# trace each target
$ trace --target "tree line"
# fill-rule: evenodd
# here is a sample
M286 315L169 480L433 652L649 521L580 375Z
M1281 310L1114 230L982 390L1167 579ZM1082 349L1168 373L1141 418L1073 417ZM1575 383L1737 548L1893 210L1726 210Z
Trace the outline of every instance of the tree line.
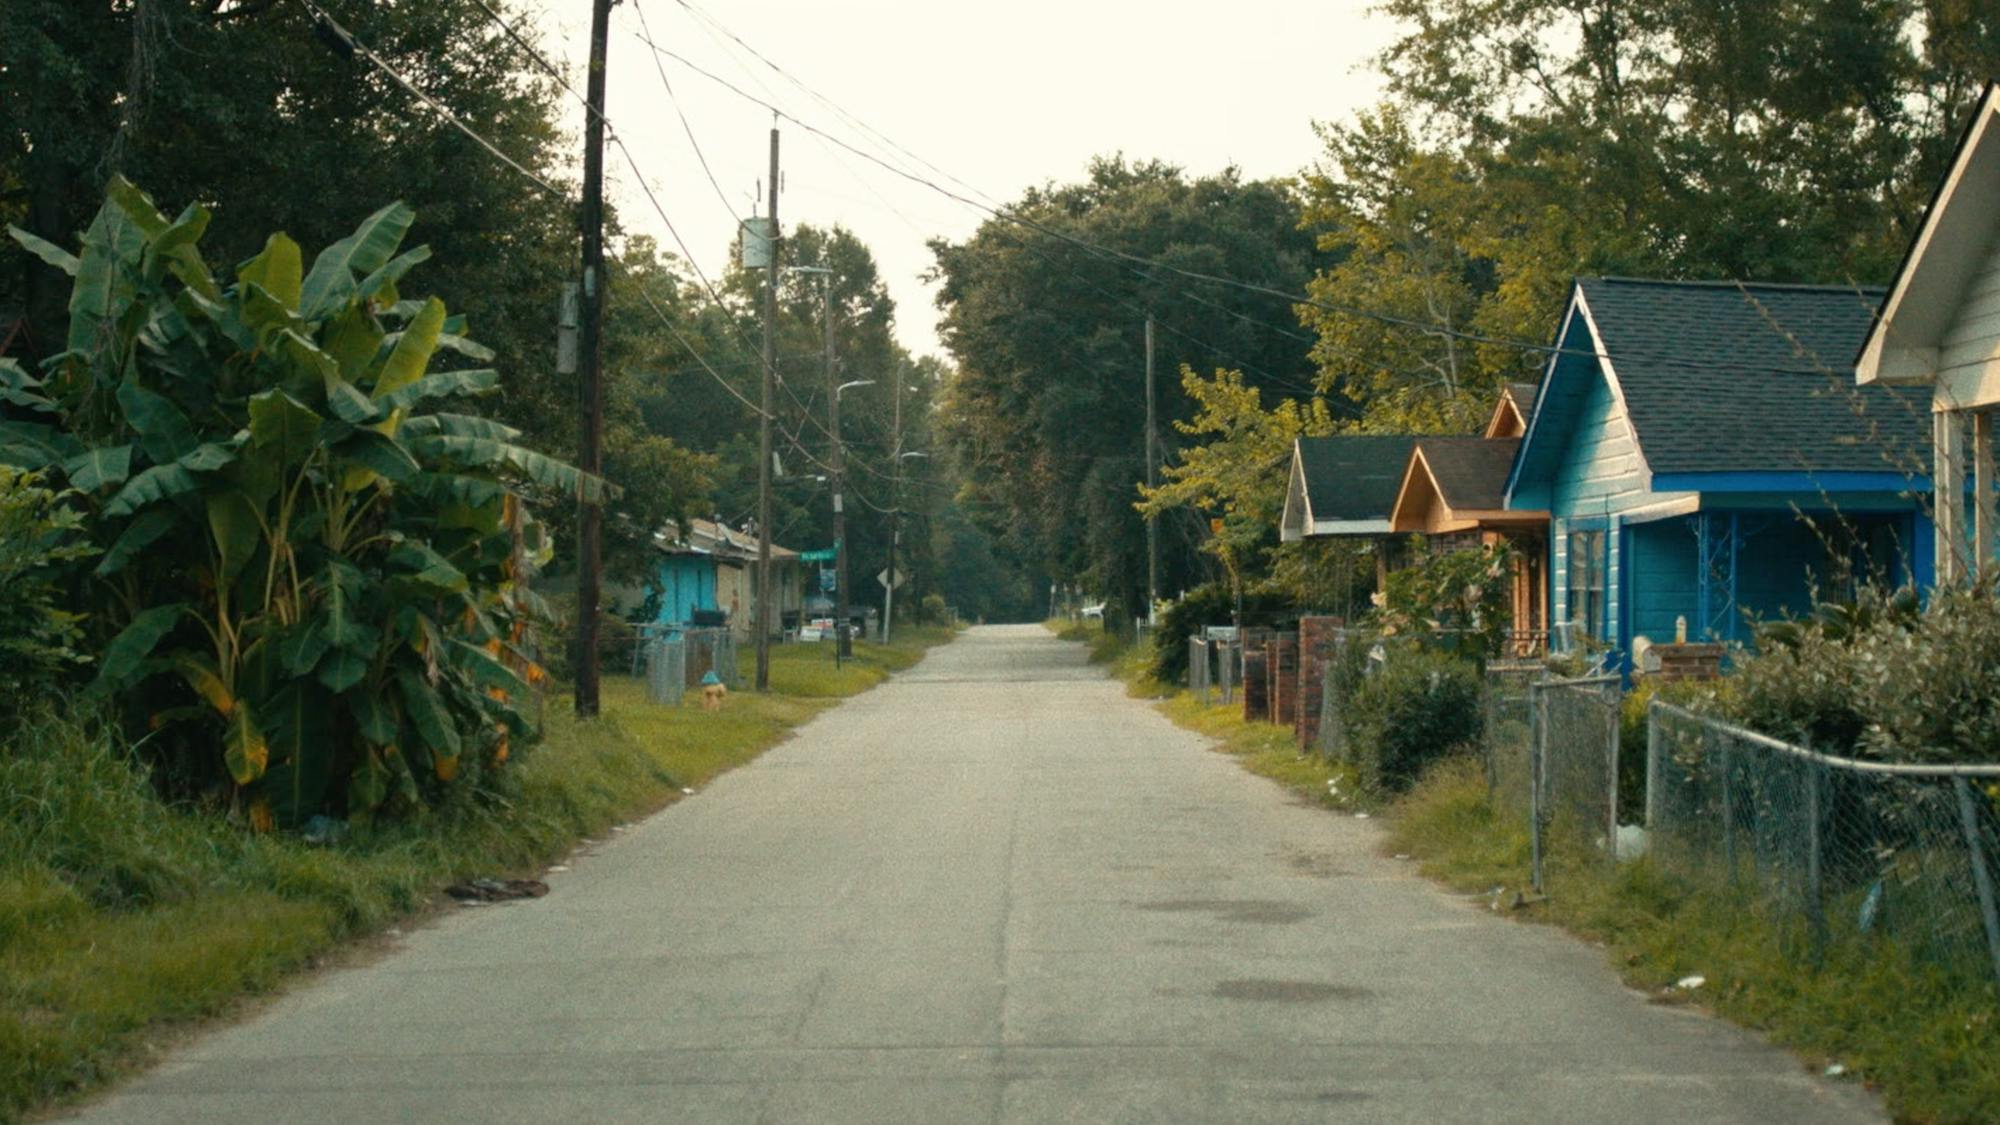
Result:
M1166 596L1203 581L1231 579L1298 604L1341 607L1373 576L1336 546L1277 543L1286 451L1301 433L1472 431L1501 382L1536 378L1569 282L1580 274L1880 285L1889 279L1949 158L1949 146L1986 80L2000 72L2000 10L1963 0L1676 0L1643 6L1592 0L1390 0L1377 10L1404 29L1376 61L1386 91L1379 105L1314 127L1319 150L1295 177L1260 182L1108 157L1077 183L1032 189L962 242L936 245L946 341L959 368L942 422L969 455L965 492L1010 558L1056 582L1083 582L1124 614L1142 613L1146 576L1142 511L1160 521ZM1143 491L1142 321L1163 325L1160 434L1169 451L1161 489ZM1201 279L1216 274L1263 291Z

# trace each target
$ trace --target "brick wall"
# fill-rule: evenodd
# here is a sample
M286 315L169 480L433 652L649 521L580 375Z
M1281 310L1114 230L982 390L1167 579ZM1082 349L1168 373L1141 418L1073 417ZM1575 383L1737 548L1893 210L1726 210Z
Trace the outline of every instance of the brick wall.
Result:
M1345 623L1342 617L1310 616L1300 619L1298 642L1298 674L1297 703L1294 726L1297 743L1302 751L1313 746L1317 738L1323 701L1325 667L1334 654L1339 632Z
M1693 680L1710 680L1720 678L1724 650L1721 644L1655 644L1646 652L1647 676L1662 681Z
M1270 643L1269 671L1272 681L1270 705L1270 722L1291 726L1295 721L1297 709L1299 659L1298 637L1288 633L1275 636Z

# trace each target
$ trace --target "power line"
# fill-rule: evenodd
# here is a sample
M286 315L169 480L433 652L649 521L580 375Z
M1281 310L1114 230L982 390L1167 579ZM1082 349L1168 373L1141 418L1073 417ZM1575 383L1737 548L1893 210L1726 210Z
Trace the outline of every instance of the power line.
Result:
M648 48L677 62L735 94L893 174L1002 221L1022 226L1103 257L1113 258L1185 278L1342 315L1407 329L1429 336L1510 349L1542 356L1573 356L1612 362L1618 357L1592 349L1571 348L1474 332L1385 312L1337 303L1252 282L1158 262L1129 252L1093 243L1023 216L1009 208L984 204L870 153L752 93L678 53L645 38ZM1630 350L1618 354L1664 365L1699 370L1732 370L1731 365L1700 362L1673 355ZM758 58L818 99L828 101L758 53ZM1788 373L1820 374L1816 368L1767 368ZM676 0L703 18L713 21L684 0ZM960 183L956 178L939 170L939 174ZM984 194L966 184L968 190Z
M697 139L683 107L675 93L659 56L656 52L653 56L654 64L663 86L681 122L698 162L724 208L740 226L741 220L713 172ZM651 41L650 30L645 17L643 5L636 3L632 6L636 12L647 41Z
M336 21L312 0L298 0L325 28L360 54L385 75L430 107L455 128L519 174L549 192L567 199L567 192L518 162L465 122L448 107L398 72L371 49Z

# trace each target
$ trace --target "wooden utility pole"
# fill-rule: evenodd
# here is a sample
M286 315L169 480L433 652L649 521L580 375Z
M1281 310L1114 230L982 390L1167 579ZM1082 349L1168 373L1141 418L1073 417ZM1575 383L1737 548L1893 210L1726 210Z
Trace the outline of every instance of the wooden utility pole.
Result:
M1154 343L1153 321L1149 317L1145 323L1146 440L1145 447L1145 483L1149 490L1156 488L1157 436L1155 416ZM1159 594L1159 560L1156 515L1149 513L1146 517L1148 572L1146 619L1150 627Z
M761 693L769 691L771 571L772 424L776 357L775 329L781 252L779 217L779 133L775 121L770 131L769 208L769 262L764 304L762 351L763 367L760 430L758 525L758 558L753 626L755 633L755 689Z
M608 28L612 0L594 0L587 85L586 142L581 214L583 275L579 328L581 423L579 445L579 468L592 479L602 476L601 438L603 425L601 374L602 358L602 321L606 302L603 245L603 186L604 114ZM598 637L601 571L601 498L586 490L579 498L577 673L574 706L579 717L596 717L600 707Z
M840 424L840 390L834 353L834 338L831 308L831 290L832 276L830 272L823 275L823 343L825 372L829 396L833 522L836 575L835 664L851 653L849 634L850 619L848 558L845 543L844 484L844 454Z
M901 399L907 374L899 362L895 375L895 384L893 388L891 502L890 509L891 536L888 551L888 564L884 573L885 596L880 634L881 642L886 645L889 641L896 579L896 558L900 535L900 479L902 471L901 424Z

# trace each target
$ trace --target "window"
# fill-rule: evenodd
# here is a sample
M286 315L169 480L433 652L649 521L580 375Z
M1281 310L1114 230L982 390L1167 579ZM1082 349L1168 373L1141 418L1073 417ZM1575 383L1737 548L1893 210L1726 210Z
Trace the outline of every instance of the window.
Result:
M1605 614L1604 532L1600 530L1570 532L1568 539L1568 619L1573 635L1600 639L1604 637Z

